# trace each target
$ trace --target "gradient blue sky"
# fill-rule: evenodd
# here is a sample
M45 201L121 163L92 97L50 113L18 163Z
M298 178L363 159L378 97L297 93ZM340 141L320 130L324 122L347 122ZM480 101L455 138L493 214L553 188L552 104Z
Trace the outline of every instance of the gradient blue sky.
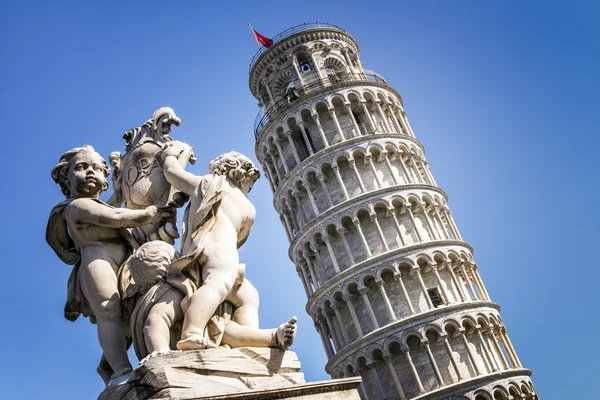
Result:
M184 122L172 135L194 146L199 161L190 171L204 174L208 160L233 148L254 158L253 120L259 108L248 90L248 64L257 50L246 23L268 37L302 22L330 21L350 32L358 40L364 65L381 73L402 95L411 124L425 148L437 182L449 195L450 205L463 237L473 245L481 273L492 299L502 305L502 315L523 364L534 370L533 381L543 399L572 399L591 395L598 372L598 240L598 118L600 79L599 10L596 2L449 1L307 2L164 2L53 2L3 1L0 31L0 115L4 140L0 150L4 176L2 247L5 281L0 296L0 384L4 398L93 399L104 387L95 370L100 353L94 326L84 319L71 324L62 317L69 267L60 262L44 241L45 226L50 209L63 199L49 172L64 150L89 142L105 157L113 150L124 151L123 132L145 121L158 106L171 105ZM326 379L324 350L304 307L306 299L294 266L287 257L287 240L272 205L269 184L262 178L250 195L259 213L251 237L241 251L250 279L261 292L261 325L274 327L295 313L299 318L299 334L293 348L300 357L307 380Z

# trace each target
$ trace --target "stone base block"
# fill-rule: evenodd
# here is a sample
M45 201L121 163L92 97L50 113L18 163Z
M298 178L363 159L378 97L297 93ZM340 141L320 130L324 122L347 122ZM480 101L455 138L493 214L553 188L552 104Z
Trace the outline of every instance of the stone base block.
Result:
M268 348L244 348L234 349L218 348L212 349L169 353L152 358L133 372L132 376L126 384L108 388L100 394L98 400L128 400L171 399L186 400L201 399L205 400L228 399L360 399L356 388L360 382L360 378L353 378L307 383L300 369L300 362L294 352Z

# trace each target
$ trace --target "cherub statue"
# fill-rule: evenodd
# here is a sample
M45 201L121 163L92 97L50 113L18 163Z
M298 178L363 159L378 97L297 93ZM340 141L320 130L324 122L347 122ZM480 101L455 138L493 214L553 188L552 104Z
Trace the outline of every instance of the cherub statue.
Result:
M259 178L260 173L251 160L241 154L234 152L224 154L209 163L209 175L197 176L186 171L177 160L184 149L175 144L166 146L161 155L164 175L167 181L180 191L190 196L190 202L183 217L185 228L181 242L181 257L173 262L168 272L167 281L185 294L182 304L185 314L181 337L177 345L178 350L187 350L207 348L216 345L204 336L204 331L219 305L236 291L242 291L235 295L239 298L248 294L243 293L243 286L235 283L244 281L244 270L240 267L238 249L247 239L255 217L255 209L247 197L254 183ZM236 310L238 322L243 325L258 327L257 314L251 307L240 307Z
M53 208L48 223L46 237L47 241L62 261L74 266L68 283L68 299L65 308L65 318L74 321L82 313L98 324L98 337L106 359L114 372L111 383L115 384L123 381L132 370L127 356L125 334L122 327L121 300L118 288L117 277L121 266L137 245L128 228L150 224L160 226L167 220L172 219L175 210L171 207L149 206L141 210L131 210L113 207L98 199L101 192L108 189L109 168L103 158L88 144L65 152L52 171L52 177L67 199Z
M172 351L181 335L181 322L184 316L181 306L184 294L165 280L167 272L178 254L171 245L163 241L151 241L139 247L128 262L130 275L143 293L132 314L131 327L134 347L141 364L150 357ZM243 347L270 347L286 349L292 344L296 331L296 318L292 317L289 321L274 329L258 329L258 326L247 326L236 322L237 310L233 303L238 304L243 307L242 302L237 293L232 293L225 303L220 306L221 316L213 316L205 333L217 345L226 345L232 348ZM256 320L258 316L258 294L250 282L244 279L238 286L239 292L245 293L242 297L256 299Z

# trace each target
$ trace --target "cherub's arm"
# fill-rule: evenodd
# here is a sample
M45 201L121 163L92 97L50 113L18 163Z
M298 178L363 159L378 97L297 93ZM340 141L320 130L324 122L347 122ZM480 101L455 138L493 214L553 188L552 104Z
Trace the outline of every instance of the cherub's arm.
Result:
M108 204L114 207L121 207L124 201L123 195L121 189L121 171L120 166L121 160L121 156L119 152L112 152L109 157L109 161L113 169L112 179L113 189L113 193L107 201Z
M163 172L167 181L177 189L186 194L192 196L199 185L201 181L202 177L187 172L181 165L177 157L180 155L183 150L175 146L164 148L162 156L163 158Z
M82 224L90 224L108 227L117 228L135 227L150 224L156 224L174 215L174 208L158 208L154 206L150 206L143 210L132 210L121 208L113 208L91 199L79 199L74 201L68 206L67 213L67 218L74 220L74 222Z

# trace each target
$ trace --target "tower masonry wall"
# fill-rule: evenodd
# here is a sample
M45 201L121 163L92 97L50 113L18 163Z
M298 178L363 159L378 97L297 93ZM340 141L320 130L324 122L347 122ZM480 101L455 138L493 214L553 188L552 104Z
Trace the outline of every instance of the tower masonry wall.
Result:
M356 40L338 27L316 24L277 38L273 46L255 59L250 74L250 89L263 107L255 125L256 153L274 194L273 203L290 243L289 253L307 296L307 311L313 320L328 358L326 370L334 378L360 375L362 399L442 399L499 400L513 398L537 398L528 370L522 366L495 303L491 299L480 276L471 247L463 239L452 216L446 193L437 186L421 143L415 137L399 93L380 75L363 67Z

